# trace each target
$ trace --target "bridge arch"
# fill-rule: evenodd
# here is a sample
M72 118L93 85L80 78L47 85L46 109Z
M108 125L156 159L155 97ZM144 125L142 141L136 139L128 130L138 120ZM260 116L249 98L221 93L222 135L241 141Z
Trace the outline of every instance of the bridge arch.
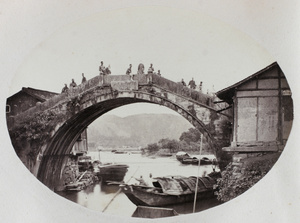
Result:
M57 96L44 103L40 104L18 116L13 123L22 123L23 119L30 119L35 120L37 115L46 111L61 115L61 119L50 126L49 135L43 142L39 141L32 141L30 146L37 147L42 158L40 162L36 162L35 166L36 174L39 180L52 189L62 183L62 171L73 145L84 129L95 120L102 115L116 108L130 104L143 102L161 105L173 110L186 119L206 137L211 146L215 147L214 138L210 133L211 129L206 128L206 126L225 116L218 114L210 102L211 98L208 95L200 93L176 83L155 75L135 75L132 81L128 75L97 76L86 83L70 90L66 93ZM152 80L150 84L148 80Z
M156 104L167 107L178 113L187 120L205 136L209 139L210 144L213 145L213 139L210 134L204 123L189 111L177 104L169 100L147 92L127 92L120 92L116 95L111 92L110 96L104 100L95 104L89 105L91 101L85 101L81 106L86 108L78 112L63 123L61 125L57 130L47 145L43 154L43 158L38 168L38 179L50 188L53 188L62 181L62 172L67 158L71 152L72 147L81 133L95 120L104 114L114 109L125 105L142 102Z

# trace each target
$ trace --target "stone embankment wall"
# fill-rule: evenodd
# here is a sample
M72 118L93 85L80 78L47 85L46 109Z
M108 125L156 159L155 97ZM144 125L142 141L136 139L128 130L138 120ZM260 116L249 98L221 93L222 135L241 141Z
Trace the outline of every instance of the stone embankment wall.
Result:
M219 200L228 201L240 195L250 188L255 184L268 173L278 159L281 153L280 152L270 153L237 153L232 155L232 161L226 168L222 173L222 178L218 180L218 190L217 194Z

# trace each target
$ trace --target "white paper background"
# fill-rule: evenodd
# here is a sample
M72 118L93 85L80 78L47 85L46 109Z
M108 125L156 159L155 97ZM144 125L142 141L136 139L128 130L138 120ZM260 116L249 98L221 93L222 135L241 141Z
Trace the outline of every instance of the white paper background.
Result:
M171 222L185 222L189 221L214 222L220 221L225 222L298 222L300 202L299 164L298 160L299 152L297 141L297 134L299 130L298 115L299 91L298 87L300 70L299 60L300 46L299 42L300 36L300 4L298 0L282 1L278 0L268 1L260 1L256 0L248 1L133 1L65 1L52 0L46 1L30 0L26 1L2 0L0 4L0 49L1 55L0 68L2 80L0 84L1 98L1 130L0 195L0 222L113 222L121 221L125 222L140 221L135 219L104 215L82 207L64 199L54 194L33 177L16 156L11 145L7 131L4 111L6 98L10 96L9 89L12 78L33 50L42 42L59 29L65 26L94 14L119 9L144 6L159 6L185 10L190 10L208 15L218 19L249 35L268 51L279 64L286 75L293 93L295 112L295 120L290 138L283 154L270 173L253 188L249 190L243 195L225 204L194 215L186 215L167 220ZM159 221L166 221L166 219L160 219Z

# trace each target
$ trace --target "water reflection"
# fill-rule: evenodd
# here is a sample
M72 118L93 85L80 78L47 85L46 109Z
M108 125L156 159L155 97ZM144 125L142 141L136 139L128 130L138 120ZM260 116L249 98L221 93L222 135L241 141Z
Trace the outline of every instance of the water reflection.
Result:
M119 186L117 185L109 185L103 182L101 182L101 191L104 193L108 194L115 193L119 190Z
M157 177L170 175L193 176L197 175L198 166L188 165L183 165L173 157L161 158L152 158L144 157L139 154L115 154L108 152L101 152L101 162L113 162L127 164L129 167L127 172L124 178L124 182L131 184L138 183L134 178L143 175L145 176L152 172L153 177ZM89 186L80 192L57 192L62 196L89 209L102 212L105 210L105 213L124 216L131 216L137 207L127 198L125 194L119 192L119 185L108 185L101 182ZM196 213L204 210L221 204L215 197L214 199L198 200L196 204ZM193 212L193 202L167 206L169 208L173 208L178 214L187 214ZM200 175L212 172L212 166L209 165L200 167ZM98 157L98 152L89 154L89 155Z

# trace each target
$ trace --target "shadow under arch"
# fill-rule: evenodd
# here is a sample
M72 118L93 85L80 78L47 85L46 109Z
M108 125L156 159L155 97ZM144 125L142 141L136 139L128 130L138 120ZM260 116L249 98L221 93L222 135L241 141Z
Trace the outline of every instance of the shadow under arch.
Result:
M62 171L74 144L79 136L92 122L104 114L114 109L125 105L144 102L145 103L149 103L161 105L169 108L180 114L184 118L187 120L207 138L211 147L215 145L213 138L203 122L190 112L171 101L167 99L164 99L165 103L159 103L139 98L133 93L132 97L121 97L113 98L97 103L86 108L73 115L71 118L64 122L60 128L55 133L48 144L45 150L40 164L38 170L37 178L48 187L53 190L58 186L62 186ZM154 95L151 95L151 98L158 97ZM145 92L138 95L145 94L150 94Z

